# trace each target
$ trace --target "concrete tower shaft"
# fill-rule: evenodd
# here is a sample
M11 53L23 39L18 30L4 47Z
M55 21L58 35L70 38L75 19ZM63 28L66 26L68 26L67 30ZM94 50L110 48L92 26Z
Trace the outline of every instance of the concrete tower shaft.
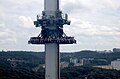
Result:
M55 11L59 10L59 0L44 0L44 11Z
M59 63L60 59L59 46L59 44L55 43L48 43L50 44L45 44L45 60L46 64L45 75L45 79L60 79L60 70L59 65L60 61Z
M59 54L59 44L57 43L46 43L45 46L45 60L46 64L45 75L45 79L60 79L60 75L59 62L60 55ZM52 23L46 26L43 26L44 30L43 28L43 32L46 28L49 32L48 35L46 37L50 36L51 38L51 36L50 32L51 33L57 34L56 35L58 34L54 31L58 30L58 28L56 24L55 22L54 24L54 19L55 21L58 17L56 16L58 11L59 11L59 0L45 0L44 2L44 6L45 18L50 20L51 22ZM52 35L54 36L53 34Z
M44 3L44 7L45 17L46 19L50 19L50 18L54 19L58 18L57 14L59 13L59 0L45 0Z

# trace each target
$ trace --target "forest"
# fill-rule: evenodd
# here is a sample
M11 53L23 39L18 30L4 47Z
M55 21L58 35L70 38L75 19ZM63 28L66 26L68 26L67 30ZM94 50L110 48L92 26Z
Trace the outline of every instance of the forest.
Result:
M96 68L85 66L80 66L76 67L68 67L61 69L61 79L86 79L84 78L91 79L120 79L120 71L115 70L111 70L103 69ZM13 69L9 67L10 68L1 68L0 66L0 79L45 79L45 69L41 68L36 72L35 72L31 70L29 70L25 68L18 68L13 70Z
M44 52L40 52L24 51L1 51L0 54L0 79L46 79L44 78L45 74L45 69L41 67L37 70L39 71L33 71L32 69L41 64L45 64L45 54ZM93 68L92 66L85 65L87 66L76 66L78 67L71 66L61 69L61 79L86 79L84 78L91 79L120 79L120 71L114 70L110 70L97 68ZM87 58L102 59L106 59L108 61L108 65L111 61L118 59L120 59L120 54L119 52L105 53L99 53L96 51L91 51L85 50L83 51L71 53L69 52L65 52L60 54L61 60L62 63L64 61L69 62L70 57L75 58Z

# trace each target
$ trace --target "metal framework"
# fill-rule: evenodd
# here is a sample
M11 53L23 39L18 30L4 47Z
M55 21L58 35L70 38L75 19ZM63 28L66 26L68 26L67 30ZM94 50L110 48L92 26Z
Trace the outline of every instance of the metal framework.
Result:
M58 38L60 37L56 38L53 38L49 37L49 38L35 37L31 37L29 41L27 42L30 44L41 44L52 43L65 44L71 44L76 43L76 39L75 41L74 37L62 37Z
M27 42L30 44L40 44L51 43L66 44L71 44L76 43L76 39L75 41L74 37L68 36L63 32L63 25L68 24L66 25L70 25L70 21L68 21L68 16L66 13L63 19L62 14L62 12L60 11L58 11L54 14L56 15L56 19L54 16L50 16L49 20L48 18L47 20L46 17L45 12L42 12L42 18L39 17L39 15L37 15L37 21L34 21L34 25L37 27L41 27L42 29L40 34L36 37L31 37L29 41ZM52 26L57 26L55 27L50 27Z

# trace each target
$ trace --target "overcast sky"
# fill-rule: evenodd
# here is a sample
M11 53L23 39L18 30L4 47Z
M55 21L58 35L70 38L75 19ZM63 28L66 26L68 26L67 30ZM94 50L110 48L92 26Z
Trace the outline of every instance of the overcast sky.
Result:
M69 18L71 21L71 25L69 26L64 26L64 30L67 35L75 36L76 41L77 39L77 44L69 45L61 45L60 50L63 51L77 51L86 49L93 50L103 50L107 49L107 50L111 49L115 47L120 47L120 0L73 0L60 0L60 11L61 9L63 13L68 13L69 17ZM39 51L44 51L44 45L31 45L27 44L27 42L31 36L37 36L40 32L40 28L36 28L33 24L33 21L36 20L36 16L37 14L41 14L41 11L43 11L44 2L43 1L45 0L0 0L0 50L20 50Z

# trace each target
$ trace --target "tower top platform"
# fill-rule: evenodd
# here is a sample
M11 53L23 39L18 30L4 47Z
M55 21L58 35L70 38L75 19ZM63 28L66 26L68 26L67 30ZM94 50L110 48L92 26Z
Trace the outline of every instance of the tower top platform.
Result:
M63 29L64 27L62 26L66 25L70 25L71 21L68 20L68 16L67 14L63 14L62 11L59 10L59 0L44 0L44 11L42 11L42 16L41 18L38 14L37 16L37 20L35 21L34 22L35 27L40 27L41 29L41 31L39 35L37 36L39 37L31 37L29 41L27 42L30 44L43 44L50 43L65 44L71 44L76 43L76 39L75 41L74 37L68 36L64 33Z

